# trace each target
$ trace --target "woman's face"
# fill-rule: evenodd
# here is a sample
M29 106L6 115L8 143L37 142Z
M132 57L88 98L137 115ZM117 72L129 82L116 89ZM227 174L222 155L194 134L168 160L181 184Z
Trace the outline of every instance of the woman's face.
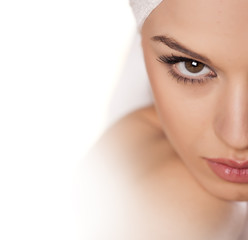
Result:
M200 0L164 0L151 14L145 22L142 31L142 42L147 69L153 90L157 110L160 117L165 134L189 170L199 183L210 193L225 200L248 200L248 156L248 30L247 26L248 20L248 0L210 0L206 1Z

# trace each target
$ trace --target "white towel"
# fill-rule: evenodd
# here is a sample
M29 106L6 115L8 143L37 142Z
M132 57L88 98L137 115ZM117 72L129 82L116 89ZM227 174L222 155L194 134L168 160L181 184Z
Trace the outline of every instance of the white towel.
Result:
M138 28L140 31L145 20L150 14L163 0L130 0L130 4L133 10L133 12L135 16L137 22Z

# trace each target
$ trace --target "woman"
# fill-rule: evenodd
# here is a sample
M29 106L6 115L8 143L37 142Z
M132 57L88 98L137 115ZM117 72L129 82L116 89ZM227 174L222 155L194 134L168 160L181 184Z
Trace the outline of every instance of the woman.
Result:
M99 201L100 209L107 209L105 217L100 223L111 223L104 225L101 239L144 239L189 239L193 240L216 239L234 240L248 239L247 223L248 179L248 34L244 25L248 22L248 0L211 0L207 1L197 0L189 0L139 1L132 1L141 34L145 62L155 100L155 105L136 111L115 124L100 140L92 154L98 156L92 165L90 175L94 172L96 176L96 189L102 187L102 197Z

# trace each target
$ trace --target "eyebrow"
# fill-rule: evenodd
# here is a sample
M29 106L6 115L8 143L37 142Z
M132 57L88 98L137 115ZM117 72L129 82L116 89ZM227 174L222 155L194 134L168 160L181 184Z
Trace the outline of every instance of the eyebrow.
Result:
M191 57L199 60L203 62L211 64L211 62L208 58L204 56L194 52L194 51L188 49L178 42L172 38L166 36L162 36L162 35L160 36L153 36L151 39L156 42L160 42L164 44L170 48L185 54L191 56Z

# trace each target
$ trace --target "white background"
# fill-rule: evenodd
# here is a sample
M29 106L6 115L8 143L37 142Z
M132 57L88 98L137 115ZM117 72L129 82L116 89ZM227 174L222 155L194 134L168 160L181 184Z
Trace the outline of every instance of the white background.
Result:
M108 104L124 63L135 29L135 23L127 0L120 1L112 0L103 1L99 0L90 1L80 0L59 0L27 1L8 0L0 2L0 239L40 239L44 240L65 239L79 239L80 222L78 218L78 204L76 182L76 174L78 165L87 151L104 129Z

